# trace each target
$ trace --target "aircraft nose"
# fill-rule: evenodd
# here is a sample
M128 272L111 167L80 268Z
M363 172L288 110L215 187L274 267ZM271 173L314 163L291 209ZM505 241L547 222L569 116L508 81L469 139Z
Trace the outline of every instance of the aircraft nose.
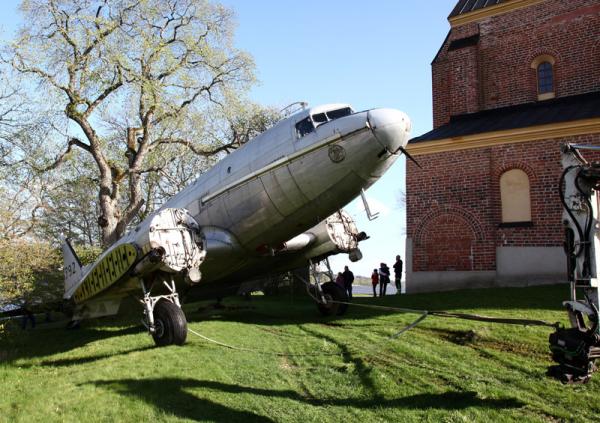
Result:
M394 109L382 108L369 110L367 116L367 121L375 137L380 144L391 153L395 153L400 148L404 148L408 142L411 128L411 122L409 117L404 112Z

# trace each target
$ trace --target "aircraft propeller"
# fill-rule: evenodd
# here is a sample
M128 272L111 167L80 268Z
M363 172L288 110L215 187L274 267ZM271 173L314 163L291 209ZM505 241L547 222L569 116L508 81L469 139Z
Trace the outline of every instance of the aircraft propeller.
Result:
M397 151L400 151L409 159L413 162L421 169L422 169L422 167L414 157L403 147L399 147L396 151L395 153L397 153Z

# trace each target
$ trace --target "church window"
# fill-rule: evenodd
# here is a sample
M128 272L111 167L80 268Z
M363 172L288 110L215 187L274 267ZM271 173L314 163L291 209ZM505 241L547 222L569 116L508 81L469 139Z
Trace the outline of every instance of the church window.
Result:
M537 67L538 90L538 94L543 94L555 91L553 90L553 71L552 64L548 62L543 62Z
M510 224L531 222L531 211L530 188L529 177L522 169L512 169L503 173L500 178L500 189L502 212L502 224Z
M537 96L539 100L547 100L555 97L555 76L554 69L555 59L551 56L546 54L537 57L531 64L531 68L535 70L536 76Z

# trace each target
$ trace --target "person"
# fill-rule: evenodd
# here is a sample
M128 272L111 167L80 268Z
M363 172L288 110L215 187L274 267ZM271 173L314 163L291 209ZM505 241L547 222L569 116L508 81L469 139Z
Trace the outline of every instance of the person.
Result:
M343 275L342 272L338 272L338 274L336 278L335 283L343 289L346 290L345 285L345 280Z
M382 297L386 295L387 284L388 284L390 280L389 275L390 277L390 272L389 268L386 263L381 263L380 266L379 272L379 276L380 290L379 288L380 297Z
M24 331L27 327L27 323L31 321L31 328L34 329L36 325L36 321L35 316L30 309L29 310L28 304L25 303L22 307L22 311L23 313L21 325Z
M354 273L349 270L348 266L345 266L343 274L343 276L345 284L345 288L349 299L352 299L352 286L354 279L354 275L352 274Z
M403 266L403 262L400 255L396 255L396 261L393 266L395 275L395 284L397 291L397 295L401 294L401 282Z
M378 270L376 269L374 269L372 274L371 277L373 292L373 296L376 297L377 297L376 292L377 286L379 282L379 277Z

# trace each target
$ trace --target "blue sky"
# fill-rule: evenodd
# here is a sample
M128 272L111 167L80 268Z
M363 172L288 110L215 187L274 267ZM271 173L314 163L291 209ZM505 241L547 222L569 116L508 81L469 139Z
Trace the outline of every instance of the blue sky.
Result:
M312 105L335 102L351 103L357 110L379 107L390 107L402 110L410 116L413 123L413 136L432 130L431 79L430 64L450 28L447 19L457 0L440 0L425 2L420 0L322 1L259 1L227 0L222 2L236 10L238 26L236 34L236 44L254 56L260 84L251 91L252 98L260 103L284 106L293 102L303 100ZM346 208L356 219L360 230L366 231L372 238L360 244L364 257L360 262L350 263L344 254L331 259L334 271L342 270L347 263L356 274L368 276L381 261L393 264L396 253L404 257L405 245L406 219L399 197L405 186L405 159L401 157L383 178L367 191L370 202L381 210L380 218L369 223L357 200Z
M336 102L349 103L357 110L379 107L390 107L402 110L412 118L414 137L432 129L431 90L431 62L449 30L448 16L457 0L437 0L433 2L418 0L373 0L369 1L341 0L268 1L224 0L223 4L235 10L237 25L235 44L254 57L259 84L251 90L251 99L263 104L283 107L295 101L306 101L313 105ZM382 213L376 221L368 222L357 201L345 208L355 217L360 230L366 231L372 238L360 244L365 258L349 266L355 273L367 276L382 260L391 265L396 254L405 255L405 214L399 200L400 192L404 190L405 159L401 157L382 179L367 191L367 197ZM0 28L4 29L3 39L21 20L16 11L18 0L1 0ZM331 260L336 272L349 263L344 255Z

